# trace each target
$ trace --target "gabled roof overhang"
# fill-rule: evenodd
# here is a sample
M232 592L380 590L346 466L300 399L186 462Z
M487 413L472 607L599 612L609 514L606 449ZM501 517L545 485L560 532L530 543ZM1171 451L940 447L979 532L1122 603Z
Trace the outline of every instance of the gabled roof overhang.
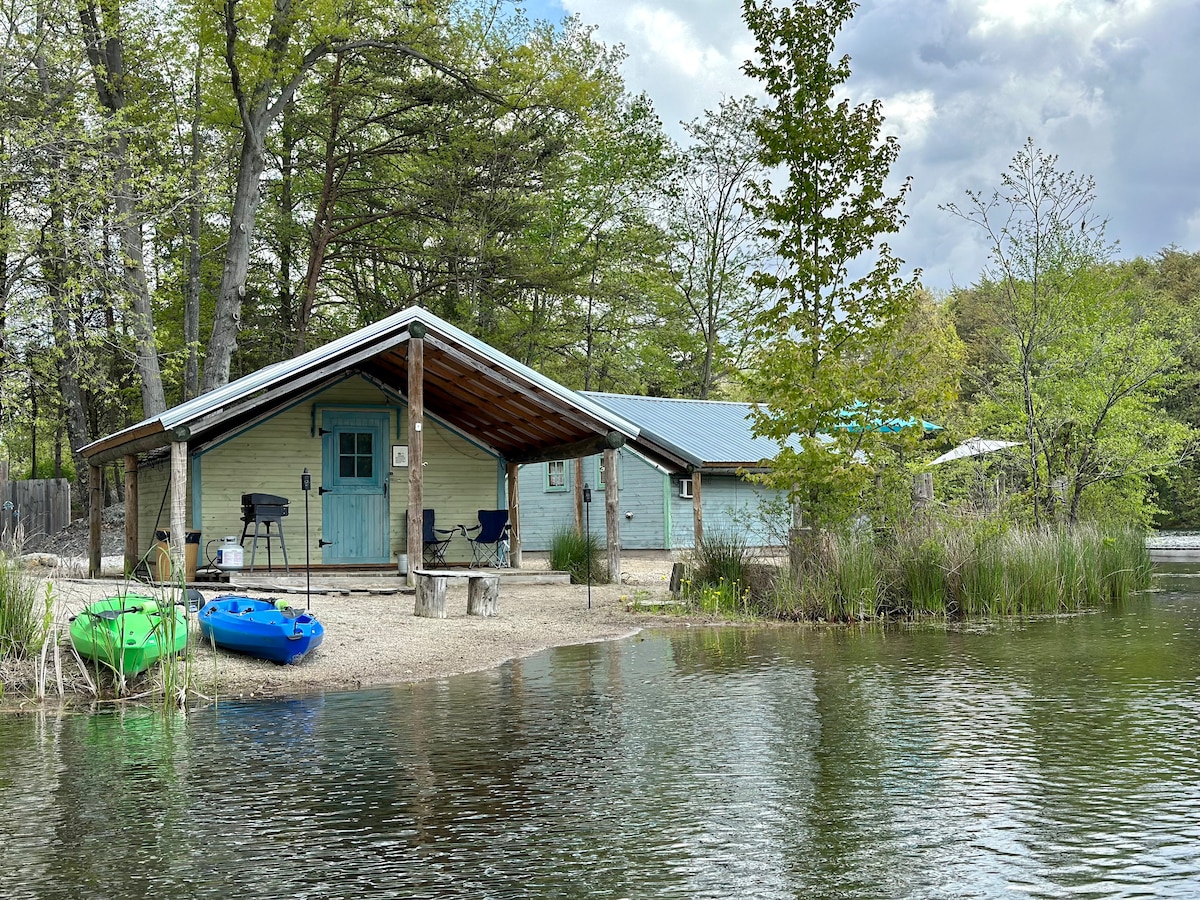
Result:
M79 451L93 466L181 441L207 443L250 426L272 410L285 408L354 373L362 373L401 397L407 393L410 342L416 324L423 326L424 407L428 412L512 463L580 455L637 438L639 428L609 410L562 386L423 309L412 307L293 359L276 363L90 444Z

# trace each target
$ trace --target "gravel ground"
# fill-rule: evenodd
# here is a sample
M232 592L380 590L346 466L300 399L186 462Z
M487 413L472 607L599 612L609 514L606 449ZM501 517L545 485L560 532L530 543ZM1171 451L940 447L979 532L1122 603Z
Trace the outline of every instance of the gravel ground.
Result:
M419 618L413 615L414 595L402 590L399 577L331 578L314 574L312 596L261 589L239 589L235 592L253 597L285 596L295 606L308 604L326 628L324 643L298 666L283 666L210 648L193 631L187 655L187 682L200 697L274 697L415 681L490 668L551 647L622 638L648 625L680 625L682 617L662 613L671 561L630 559L624 563L624 585L592 585L590 610L587 586L502 584L496 618L467 617L465 583L453 579L447 594L448 619ZM57 667L68 696L87 696L88 687L67 639L68 620L89 602L121 592L125 585L116 579L92 580L69 576L70 564L48 579L57 601L55 619L60 630ZM48 694L56 691L55 663L51 661ZM129 589L161 595L161 589L132 584ZM202 591L206 598L230 592L228 587ZM292 575L291 585L302 586L305 580Z
M443 620L414 617L412 590L404 591L400 577L330 577L313 572L308 604L326 628L324 643L298 666L283 666L210 648L193 630L186 659L189 685L201 696L271 697L407 682L496 667L510 659L531 655L550 647L621 638L649 625L678 625L685 621L678 615L662 614L672 560L661 555L625 555L622 585L592 585L590 610L587 586L502 584L496 618L467 617L465 583L453 579L447 593L448 618ZM118 510L106 510L102 529L103 580L86 580L88 522L82 518L56 535L25 543L30 566L40 565L56 599L55 619L60 635L56 661L49 659L49 693L54 694L60 679L68 696L87 696L89 688L70 647L67 631L70 618L90 602L128 590L160 596L163 589L122 582L123 520ZM294 574L261 587L232 589L221 585L202 592L206 598L232 592L258 598L285 596L295 607L306 604L305 593L281 593L275 585L285 582L296 590L306 583ZM10 691L5 703L30 692L17 674L5 672ZM528 553L525 569L547 569L545 558Z

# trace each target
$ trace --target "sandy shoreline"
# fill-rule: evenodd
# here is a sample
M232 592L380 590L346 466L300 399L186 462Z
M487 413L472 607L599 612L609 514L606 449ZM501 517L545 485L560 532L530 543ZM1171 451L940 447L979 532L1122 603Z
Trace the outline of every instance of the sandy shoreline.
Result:
M288 696L416 681L493 668L509 660L530 655L552 647L617 639L632 635L648 625L679 625L683 618L638 607L668 598L665 577L655 567L627 574L625 585L592 585L590 610L587 586L503 584L497 617L466 616L466 583L455 578L447 593L448 619L414 617L412 593L377 593L400 585L397 578L370 590L356 590L349 594L320 592L316 581L308 602L327 630L322 646L297 666L285 666L213 649L191 632L187 657L187 683L198 696L253 698ZM87 699L86 686L65 634L69 617L94 600L120 592L126 586L118 580L50 579L57 603L55 617L60 629L60 665L68 698ZM242 589L233 592L253 597L284 597L295 607L305 606L306 594ZM47 696L57 697L56 680L51 662ZM207 599L230 591L226 586L202 591Z

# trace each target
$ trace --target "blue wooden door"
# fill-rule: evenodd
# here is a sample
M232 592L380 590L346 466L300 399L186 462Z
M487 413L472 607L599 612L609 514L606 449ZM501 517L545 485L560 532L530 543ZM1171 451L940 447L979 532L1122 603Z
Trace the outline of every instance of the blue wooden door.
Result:
M389 475L391 463L387 456L390 415L385 412L347 411L324 411L322 415L322 541L322 562L326 564L390 563Z

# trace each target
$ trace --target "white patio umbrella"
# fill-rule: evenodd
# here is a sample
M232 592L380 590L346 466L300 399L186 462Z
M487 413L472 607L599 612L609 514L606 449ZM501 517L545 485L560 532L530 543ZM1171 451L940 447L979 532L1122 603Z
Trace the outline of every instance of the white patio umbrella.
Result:
M973 437L956 447L936 458L929 465L936 465L954 460L982 455L1009 447L1016 446L1021 442L1014 442Z

